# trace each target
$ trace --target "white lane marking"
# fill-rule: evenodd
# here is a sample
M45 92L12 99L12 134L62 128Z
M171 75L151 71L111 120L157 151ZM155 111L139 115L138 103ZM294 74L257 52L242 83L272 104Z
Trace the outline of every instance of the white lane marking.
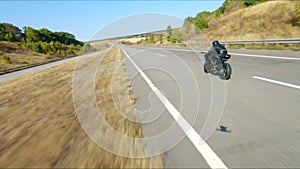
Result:
M294 60L300 60L300 58L288 57L273 56L265 55L260 55L246 54L231 53L229 54L240 56L256 57L260 58L264 58L277 59Z
M156 54L156 55L164 57L166 57L166 55L160 54Z
M292 57L284 57L278 56L262 55L246 54L232 53L228 53L230 54L238 56L246 56L251 57L264 58L277 59L292 60L300 60L300 58ZM208 52L206 51L195 50L189 49L179 49L165 48L165 50L178 51L193 52L199 52L197 53ZM151 48L154 49L161 49L161 50L164 48ZM147 47L150 48L152 47Z
M148 85L153 91L163 104L166 108L168 111L186 134L190 140L194 145L196 148L204 158L209 166L212 168L222 168L227 169L227 168L223 162L218 156L211 148L202 138L194 129L185 119L175 107L160 91L152 82L146 75L137 65L132 59L126 52L122 47L123 54L124 53L144 79Z
M278 84L294 88L299 89L300 89L300 86L292 84L291 84L284 82L274 80L261 77L257 76L253 76L253 78L269 82Z

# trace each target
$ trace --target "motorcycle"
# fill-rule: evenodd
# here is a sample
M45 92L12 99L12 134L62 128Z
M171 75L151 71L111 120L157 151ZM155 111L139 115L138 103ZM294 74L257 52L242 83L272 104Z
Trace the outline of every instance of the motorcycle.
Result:
M208 57L207 53L205 53L205 57L204 72L207 73L211 73L211 74L219 76L221 79L226 80L230 79L232 71L232 69L229 63L225 63L230 59L231 55L227 54L222 58L220 58L221 63L215 64L217 65L212 65Z

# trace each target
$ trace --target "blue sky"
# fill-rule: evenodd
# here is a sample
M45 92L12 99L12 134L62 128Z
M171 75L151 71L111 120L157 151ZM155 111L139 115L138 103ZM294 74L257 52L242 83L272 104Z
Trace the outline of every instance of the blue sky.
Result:
M21 28L24 26L30 26L37 29L42 28L47 28L53 31L66 31L75 35L77 39L85 41L90 39L94 34L109 24L127 16L145 13L161 13L175 16L182 19L182 20L188 16L194 16L199 12L204 10L213 11L223 4L224 0L204 1L205 0L193 1L100 1L71 1L67 0L65 1L0 1L1 10L0 11L0 22L6 22L11 23Z

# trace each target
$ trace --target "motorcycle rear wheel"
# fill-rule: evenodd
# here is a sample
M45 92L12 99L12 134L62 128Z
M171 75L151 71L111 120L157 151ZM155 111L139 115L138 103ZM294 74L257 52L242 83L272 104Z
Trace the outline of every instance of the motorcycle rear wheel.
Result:
M224 74L220 75L219 77L224 80L229 80L231 76L232 70L231 66L229 65L231 64L225 63L223 64L224 70Z

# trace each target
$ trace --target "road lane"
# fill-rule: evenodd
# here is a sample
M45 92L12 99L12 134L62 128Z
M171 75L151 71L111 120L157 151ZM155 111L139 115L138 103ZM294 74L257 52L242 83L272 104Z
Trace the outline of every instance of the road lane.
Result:
M191 124L196 119L189 114L189 110L193 110L193 104L196 105L195 101L182 103L180 89L173 77L161 70L166 69L170 72L175 72L178 81L185 81L186 77L190 78L186 72L181 73L179 68L177 67L182 64L176 59L171 60L171 70L169 69L168 59L156 55L157 51L153 52L150 50L141 51L129 48L125 48L126 52L130 55L137 65L143 69L145 73L151 80L164 94ZM210 167L206 163L204 159L191 143L188 138L185 138L179 142L177 146L163 154L164 164L165 167L174 168L179 168L188 167L193 168L197 167L206 168ZM151 137L164 132L171 126L175 126L177 133L174 133L174 137L165 139L161 142L157 143L159 146L164 147L160 144L169 144L180 135L185 134L182 130L176 123L168 111L164 109L159 118L151 123L143 124L143 132L146 137ZM151 95L151 90L140 75L136 75L136 70L129 61L125 59L126 68L133 88L133 92L137 99L137 103L136 107L141 110L149 110L148 113L154 113L150 106L148 99L148 95ZM190 91L187 89L182 89L185 95L197 97L195 91ZM166 51L160 51L162 54L170 56L170 52ZM204 122L205 115L201 115ZM191 88L194 86L190 85L188 86ZM158 100L158 98L151 98L154 99ZM164 106L160 104L157 106ZM202 109L204 109L203 105ZM147 63L149 64L142 64Z
M174 106L165 96L153 83L145 74L136 64L132 59L127 53L127 52L122 49L124 53L137 70L139 74L143 77L147 84L155 94L159 100L163 103L164 106L172 116L176 122L185 133L198 151L199 151L206 161L208 165L212 168L227 168L224 164L223 162L215 153L203 139L186 120L181 114Z
M299 113L300 107L300 94L299 90L269 83L251 78L254 76L266 77L294 84L300 84L299 61L289 60L247 57L237 56L233 55L231 60L229 61L233 68L233 73L232 78L227 82L227 97L225 109L222 119L219 124L227 127L232 133L220 132L215 132L208 142L211 147L229 168L254 167L295 167L300 166L300 145L297 143L300 138L300 117ZM181 70L181 67L172 60L175 56L179 57L185 62L195 75L201 97L199 115L196 120L194 127L198 133L200 133L208 107L210 99L210 87L208 76L202 72L202 64L198 56L192 52L176 50L143 48L140 54L134 55L134 52L139 52L140 48L126 48L133 56L134 61L142 68L147 66L174 67ZM183 144L181 143L173 149L167 152L165 158L167 162L171 161L174 163L166 163L165 167L203 167L203 159L192 152L192 144L188 141ZM158 82L165 84L161 86L157 83L158 88L164 92L175 107L180 103L179 94L171 94L177 92L178 89L170 79L163 78ZM156 122L153 126L144 124L143 128L146 135L150 131L154 133L163 123ZM142 97L136 89L137 85L140 91L144 89L139 82L135 82L132 86L135 95ZM154 81L160 77L159 73L149 71L145 73ZM192 93L187 85L183 87L183 93ZM167 56L165 59L154 54L161 53ZM188 120L188 112L183 114ZM186 75L181 75L182 81ZM260 55L267 55L263 51ZM178 71L178 77L180 77L180 70ZM192 97L187 101L193 101ZM202 163L196 163L198 159ZM165 129L168 124L164 124ZM284 57L289 56L285 53ZM140 104L138 99L137 106ZM131 65L126 64L128 68Z

